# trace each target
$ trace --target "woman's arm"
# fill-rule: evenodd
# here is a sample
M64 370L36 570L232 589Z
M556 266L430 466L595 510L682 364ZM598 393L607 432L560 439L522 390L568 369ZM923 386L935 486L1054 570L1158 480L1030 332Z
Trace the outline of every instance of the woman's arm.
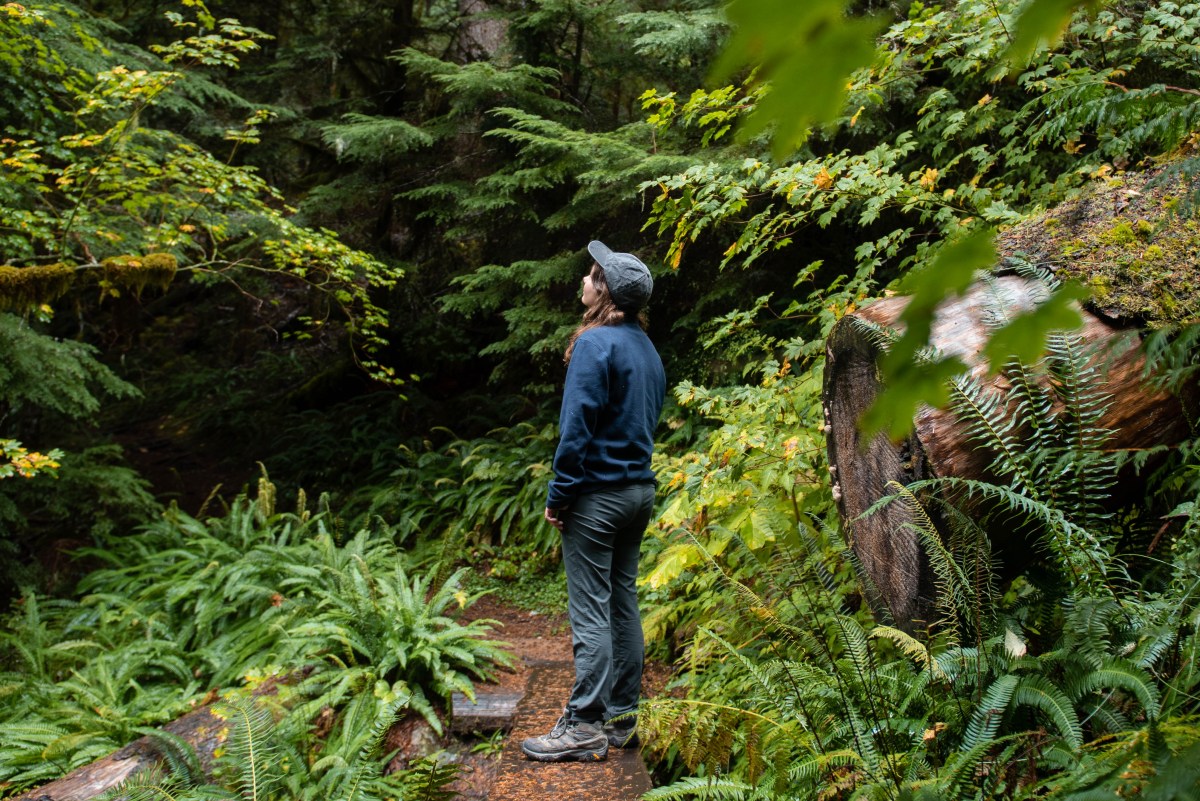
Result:
M585 479L585 459L589 445L594 435L601 410L606 406L609 396L607 359L601 348L584 338L577 341L567 373L560 416L560 437L553 463L555 477L550 483L546 506L547 510L561 510L571 506L579 486Z

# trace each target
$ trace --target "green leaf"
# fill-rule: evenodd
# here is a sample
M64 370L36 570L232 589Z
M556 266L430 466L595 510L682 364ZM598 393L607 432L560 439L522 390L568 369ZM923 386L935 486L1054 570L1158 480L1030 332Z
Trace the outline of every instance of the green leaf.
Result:
M789 0L734 0L726 12L736 31L711 72L714 82L721 82L742 65L757 68L759 77L772 84L772 89L745 122L740 134L749 138L773 125L772 150L776 158L781 160L806 138L809 126L833 120L842 111L849 76L858 69L869 65L874 55L874 37L882 27L881 18L848 18L842 0L808 0L802 4Z
M699 549L692 543L677 543L664 550L659 556L656 566L645 579L644 583L652 589L659 589L665 586L675 579L685 570L699 560Z
M911 429L913 418L921 402L937 407L945 404L949 397L946 382L966 368L958 358L921 357L922 350L927 348L936 307L949 296L961 294L970 286L977 270L990 266L997 260L992 229L980 229L965 236L941 249L928 268L912 274L900 288L912 296L900 317L905 331L880 360L884 389L864 415L862 425L866 437L883 431L897 441Z
M1044 353L1048 334L1053 331L1063 331L1079 328L1083 322L1076 303L1088 297L1089 291L1081 284L1070 282L1060 287L1035 309L1018 315L992 334L984 350L991 374L996 374L1008 363L1014 359L1026 363L1034 362Z
M936 361L919 363L911 361L892 370L890 381L861 419L864 436L870 437L884 430L894 441L903 438L911 428L919 406L923 403L935 407L942 407L949 398L948 382L966 369L966 365L954 356Z
M1018 17L1012 42L1006 54L1006 58L1013 70L1020 70L1039 46L1050 46L1057 42L1077 9L1084 6L1094 10L1099 5L1097 0L1033 0L1027 4Z

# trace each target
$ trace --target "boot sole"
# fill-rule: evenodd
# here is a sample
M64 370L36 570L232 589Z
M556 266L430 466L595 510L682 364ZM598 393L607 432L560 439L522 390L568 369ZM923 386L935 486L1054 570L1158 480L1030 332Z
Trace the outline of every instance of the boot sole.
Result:
M542 762L564 762L571 761L590 762L607 760L607 746L602 749L589 748L574 749L558 752L544 753L527 750L523 744L521 749L525 756L532 760Z

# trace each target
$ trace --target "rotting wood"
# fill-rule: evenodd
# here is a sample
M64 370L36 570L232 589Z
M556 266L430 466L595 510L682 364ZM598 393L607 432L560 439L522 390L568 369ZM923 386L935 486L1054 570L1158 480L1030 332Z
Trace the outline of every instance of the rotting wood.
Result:
M851 318L856 318L884 327L895 327L909 298L894 297L878 301L839 321L827 339L824 390L828 456L838 509L865 575L869 599L876 610L886 610L897 624L911 631L927 618L935 595L928 563L905 505L893 502L865 519L859 516L884 495L891 494L888 482L908 483L937 476L989 479L990 455L967 441L963 426L950 411L924 407L917 413L912 434L895 444L883 433L864 441L857 422L882 389L877 363L880 353ZM1138 448L1178 442L1189 432L1178 398L1148 386L1142 377L1144 363L1135 333L1086 310L1081 335L1089 345L1102 346L1107 362L1103 390L1113 397L1100 425L1113 431L1109 448ZM959 356L983 382L1002 389L1007 381L1001 376L988 378L979 354L986 341L985 310L992 288L981 282L937 308L930 343L944 354ZM1013 274L995 279L996 287L1012 299L1014 312L1033 306L1033 296L1041 285Z

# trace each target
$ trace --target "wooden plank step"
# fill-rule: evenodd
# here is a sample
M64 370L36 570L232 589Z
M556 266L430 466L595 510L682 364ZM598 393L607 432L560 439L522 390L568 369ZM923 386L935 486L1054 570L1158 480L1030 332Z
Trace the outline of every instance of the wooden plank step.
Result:
M574 680L573 665L567 661L532 667L526 694L519 704L511 732L503 750L498 775L489 795L489 801L633 801L653 787L638 749L609 749L607 760L602 762L545 763L528 760L520 750L522 739L547 733L562 713Z
M511 729L518 703L525 693L519 692L491 693L477 693L475 701L471 701L463 693L454 692L451 699L451 720L450 731L459 734L484 733Z

